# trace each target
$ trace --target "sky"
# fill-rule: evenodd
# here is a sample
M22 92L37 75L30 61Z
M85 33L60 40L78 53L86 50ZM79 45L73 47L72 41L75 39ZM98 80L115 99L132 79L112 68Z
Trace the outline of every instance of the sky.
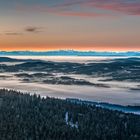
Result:
M0 0L0 51L27 50L39 51L56 50L78 50L111 51L140 51L140 0Z

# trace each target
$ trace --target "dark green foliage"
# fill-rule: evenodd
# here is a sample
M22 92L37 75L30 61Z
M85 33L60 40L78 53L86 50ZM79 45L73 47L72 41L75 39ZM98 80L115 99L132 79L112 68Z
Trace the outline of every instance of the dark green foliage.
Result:
M22 94L22 93L10 90L10 91L2 89L4 90L0 90L0 140L140 140L140 116L129 114L125 114L121 112L108 110L95 107L90 105L73 103L65 100L56 99L47 97L46 99L42 98L36 95ZM66 124L65 119L65 115L67 111L69 114L69 121L73 121L73 123L78 122L78 128Z

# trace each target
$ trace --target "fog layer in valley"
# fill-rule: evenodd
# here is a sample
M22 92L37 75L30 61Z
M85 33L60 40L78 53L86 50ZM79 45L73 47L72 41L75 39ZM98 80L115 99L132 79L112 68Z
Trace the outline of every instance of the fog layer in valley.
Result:
M39 94L42 96L48 96L62 98L76 98L93 101L106 102L115 104L128 105L133 105L140 106L140 83L139 85L140 77L140 58L100 58L98 59L94 57L83 57L79 58L73 57L58 57L58 61L55 56L54 61L52 56L49 60L47 56L47 58L39 58L37 57L33 59L26 57L26 60L22 59L19 56L20 60L12 59L8 63L4 58L4 61L1 60L0 69L0 88L5 88L19 90L26 92L35 93Z

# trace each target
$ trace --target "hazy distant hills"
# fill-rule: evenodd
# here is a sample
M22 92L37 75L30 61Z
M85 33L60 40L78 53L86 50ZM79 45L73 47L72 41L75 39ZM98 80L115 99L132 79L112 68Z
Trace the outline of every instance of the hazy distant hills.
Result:
M130 52L104 52L88 51L82 51L66 50L59 50L55 51L47 51L43 52L27 51L13 51L9 52L5 51L0 51L0 55L3 56L9 55L18 56L27 56L25 55L32 56L140 56L140 51L138 52L128 51Z
M36 61L40 62L42 60L38 60L26 59L19 59L6 57L3 56L2 58L0 55L0 63L3 62L31 62Z
M56 73L75 74L89 75L93 76L102 77L106 77L105 81L110 81L114 80L119 81L123 81L127 80L129 81L140 82L140 58L136 57L128 58L121 58L103 61L102 61L99 63L94 62L90 61L87 65L87 63L78 63L72 62L74 63L66 62L57 62L49 61L33 60L27 59L23 60L17 59L13 59L6 57L0 57L0 62L21 62L23 63L12 65L8 65L4 64L0 65L0 72L24 72L24 73L28 71L33 72L39 72ZM72 81L75 79L67 79L63 77L61 77L61 80L66 81ZM60 80L60 79L54 79L58 81ZM30 75L25 78L32 76ZM82 82L80 81L79 81L80 83ZM51 78L52 80L52 75Z

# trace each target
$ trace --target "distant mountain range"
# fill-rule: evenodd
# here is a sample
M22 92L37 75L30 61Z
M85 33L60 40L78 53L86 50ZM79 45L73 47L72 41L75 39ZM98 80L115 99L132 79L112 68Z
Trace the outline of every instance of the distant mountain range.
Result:
M29 51L9 51L11 52L4 51L0 51L0 56L10 56L8 55L17 56L27 56L25 55L32 56L140 56L140 51L136 52L132 51L126 52L105 52L89 51L82 51L66 50L58 50L54 51L47 51L43 52Z

